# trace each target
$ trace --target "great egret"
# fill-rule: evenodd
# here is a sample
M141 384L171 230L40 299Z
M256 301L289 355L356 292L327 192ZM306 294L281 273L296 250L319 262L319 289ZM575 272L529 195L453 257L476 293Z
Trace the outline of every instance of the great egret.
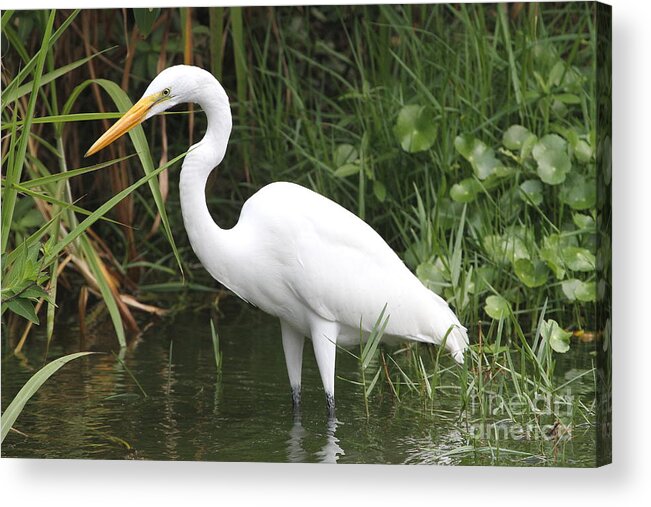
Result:
M94 154L143 121L180 103L198 103L207 116L207 130L203 139L192 147L185 158L180 175L180 203L185 227L192 247L202 264L213 277L241 298L280 319L282 340L294 406L300 403L302 357L305 336L311 338L330 413L334 413L336 347L357 345L368 337L377 318L385 307L388 317L383 340L404 339L440 345L445 339L445 346L457 362L463 363L463 355L468 343L467 331L443 299L426 288L409 270L382 238L368 225L352 213L326 197L293 183L277 182L266 185L244 203L237 225L227 230L220 228L211 217L205 200L205 189L208 176L224 157L232 126L229 100L222 86L208 71L192 66L179 65L165 69L149 85L142 98L93 144L85 156Z

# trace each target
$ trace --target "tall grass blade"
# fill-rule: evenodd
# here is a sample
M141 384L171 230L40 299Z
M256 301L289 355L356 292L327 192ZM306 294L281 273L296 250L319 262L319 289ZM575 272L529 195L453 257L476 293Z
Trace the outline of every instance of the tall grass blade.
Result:
M95 353L96 352L79 352L62 357L51 362L34 374L21 389L3 413L1 417L1 422L0 443L4 440L10 429L22 411L25 405L29 400L48 379L65 364L75 359Z
M185 156L187 152L176 157L167 163L151 172L117 194L91 214L74 229L69 232L63 239L54 246L52 250L46 258L45 265L47 265L67 247L72 242L87 230L87 229L101 218L119 202L135 190L151 180L170 167Z
M115 298L115 291L106 277L104 271L101 266L102 262L97 253L84 234L80 239L80 245L86 259L100 290L104 303L106 306L112 321L120 347L124 349L127 345L122 317Z
M220 343L219 336L214 326L212 318L210 321L210 325L212 341L214 357L216 369L219 373L221 371L222 363L222 358L223 360L222 354L220 350Z
M222 78L222 43L223 35L224 13L224 7L209 7L209 14L210 42L210 52L211 70L214 76L221 81Z
M86 87L93 83L100 85L107 92L114 102L120 112L125 113L133 104L125 92L114 82L102 79L89 80L76 87L66 103L62 112L67 114L78 96ZM173 236L158 182L155 178L147 178L146 181L148 183L158 211L166 238L172 248L179 270L183 274L182 262ZM154 170L153 162L148 143L141 125L137 126L129 132L132 142L140 160L144 171L147 176L151 175Z
M55 70L42 75L40 82L40 86L47 84L83 65L97 56L114 48L109 48L61 67ZM33 88L33 82L29 82L16 88L10 90L6 90L2 95L2 107L5 107L9 103L29 93Z
M21 69L16 76L6 87L3 91L3 93L12 93L12 90L19 86L26 78L38 62L38 53L28 62ZM56 42L72 23L80 11L80 9L75 9L57 29L50 38L48 43L46 52L52 48ZM2 31L6 31L5 23ZM5 22L4 14L3 16L3 23Z
M52 10L49 17L44 33L42 46L39 51L32 86L32 90L25 115L25 123L18 142L17 151L12 166L7 168L5 181L8 185L3 195L2 212L1 252L5 253L12 223L17 191L12 185L20 182L25 161L28 141L30 136L31 124L31 119L33 118L42 74L49 46L45 43L49 40L53 25L56 11Z

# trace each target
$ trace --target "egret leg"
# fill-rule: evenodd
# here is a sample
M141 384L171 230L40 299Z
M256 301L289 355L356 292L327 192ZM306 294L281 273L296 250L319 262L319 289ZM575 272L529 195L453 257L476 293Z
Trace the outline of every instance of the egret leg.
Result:
M311 327L311 336L316 359L320 373L326 396L326 401L328 410L330 416L334 416L335 408L334 387L335 379L336 342L339 332L339 325L336 323L322 320L313 323Z
M301 393L301 380L302 360L304 341L304 336L293 327L285 321L281 320L281 326L282 340L286 363L292 394L292 398L293 406L295 410L300 407Z

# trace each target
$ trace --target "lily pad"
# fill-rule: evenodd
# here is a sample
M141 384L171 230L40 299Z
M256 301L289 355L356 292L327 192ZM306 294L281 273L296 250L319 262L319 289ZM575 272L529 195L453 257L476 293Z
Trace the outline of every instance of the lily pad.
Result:
M480 184L473 178L467 178L452 186L450 192L450 196L454 201L462 203L470 202L474 200L482 189Z
M567 142L562 138L555 134L549 134L540 139L532 149L533 156L537 163L537 171L538 175L543 182L552 185L557 185L565 181L566 175L571 169L571 162L567 150Z
M494 174L504 171L503 165L495 156L495 151L480 140L468 135L460 135L455 138L454 146L457 150L470 164L475 174L480 180L484 180Z
M594 254L585 248L575 247L565 247L562 252L563 259L566 265L570 270L586 272L594 271L596 266L596 259Z
M504 298L496 295L492 295L487 297L485 303L484 310L492 319L499 320L505 318L509 315L510 309L510 305L508 301Z
M543 325L541 331L543 337L549 344L554 351L560 353L564 353L568 351L570 347L570 339L573 333L563 330L555 320L549 318Z
M596 203L596 186L595 179L591 177L587 177L580 174L571 174L560 189L559 195L559 199L564 203L576 210L585 210L594 207Z
M545 263L541 260L531 261L530 259L520 258L514 264L514 270L519 279L528 287L531 288L539 287L543 285L547 282L549 271Z
M425 106L415 105L407 105L400 110L396 124L394 128L394 133L400 143L403 150L409 153L414 153L428 150L433 144L436 138L437 129L431 109Z
M540 181L535 179L530 179L532 180L527 180L520 184L520 196L523 201L528 204L532 204L536 206L541 206L543 199L543 186Z

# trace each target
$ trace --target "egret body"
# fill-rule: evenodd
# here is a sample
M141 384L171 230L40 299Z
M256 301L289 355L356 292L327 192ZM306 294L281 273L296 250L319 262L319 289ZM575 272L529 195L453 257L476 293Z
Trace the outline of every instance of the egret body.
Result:
M266 185L244 203L237 224L230 229L222 229L212 220L205 198L206 183L211 171L223 160L232 127L232 119L228 97L219 82L208 72L197 67L180 65L165 69L153 80L140 100L89 149L87 156L98 151L141 122L178 104L187 102L199 104L207 116L207 130L203 139L191 147L183 163L180 178L180 199L184 223L192 248L203 265L213 277L241 298L280 319L282 340L294 405L300 404L302 355L305 336L311 340L330 411L334 410L336 347L359 345L361 338L366 339L385 306L388 319L383 340L404 339L444 345L459 364L468 343L467 332L444 300L429 290L413 275L396 254L372 228L352 213L326 197L293 183L277 182Z

